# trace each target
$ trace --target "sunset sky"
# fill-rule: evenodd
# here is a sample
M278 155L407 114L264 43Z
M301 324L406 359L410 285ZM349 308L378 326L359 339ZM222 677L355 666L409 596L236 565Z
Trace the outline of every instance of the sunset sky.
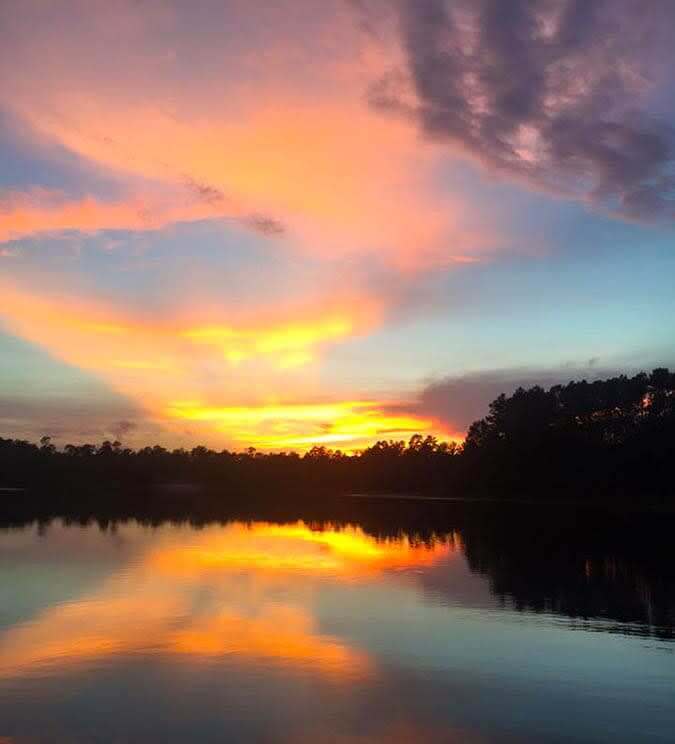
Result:
M119 438L124 444L305 450L316 443L351 451L379 439L407 439L414 431L457 440L497 394L523 384L548 384L675 364L675 4L669 0L276 0L18 0L0 3L0 436L34 439L50 434L58 444Z

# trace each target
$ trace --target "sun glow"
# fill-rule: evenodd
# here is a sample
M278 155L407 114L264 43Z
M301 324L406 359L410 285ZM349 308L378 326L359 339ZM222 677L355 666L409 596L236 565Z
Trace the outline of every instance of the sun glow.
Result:
M353 450L379 439L406 439L415 433L433 434L445 438L455 439L430 419L412 415L389 412L386 403L359 400L309 404L275 404L245 407L241 406L222 407L203 405L193 401L179 401L167 408L166 415L170 418L199 422L206 422L250 441L253 446L269 449L289 448L303 450L319 444L346 445Z
M311 386L324 347L364 331L377 321L378 307L367 298L344 299L327 307L282 313L277 319L268 314L246 323L198 323L191 317L169 316L159 320L122 313L100 303L52 297L25 291L3 280L0 284L6 304L3 311L10 330L47 348L64 361L98 375L116 391L136 401L150 418L165 428L171 437L189 424L191 441L236 448L252 446L260 449L305 451L315 445L339 446L349 450L361 449L379 439L408 439L412 433L433 434L443 439L455 438L434 420L405 411L405 406L372 399L321 400L319 388ZM283 399L271 399L270 378L284 393ZM218 404L227 385L227 403ZM232 404L243 399L247 404Z
M124 444L305 450L315 444L360 448L380 438L406 438L415 431L447 437L438 423L416 415L393 414L389 403L429 377L426 363L392 365L389 333L412 339L416 331L406 323L439 312L441 305L426 299L435 274L487 259L511 245L508 221L475 197L475 184L443 149L427 143L406 117L386 116L370 97L381 81L407 60L396 33L365 34L353 11L303 12L294 3L214 3L212 27L242 30L228 39L201 33L198 18L179 3L124 3L80 3L76 28L64 14L45 14L28 2L12 15L4 50L16 63L0 73L7 123L1 134L26 157L24 176L10 179L0 193L0 320L10 333L106 384L101 400L111 391L125 397L136 418ZM109 437L116 423L111 413L111 428L53 426L56 444ZM265 408L279 400L297 405L287 422L242 410ZM233 409L222 417L177 414L175 401L196 400L199 408ZM345 401L333 419L297 413L336 398ZM351 341L373 334L367 357ZM53 424L30 412L31 432Z

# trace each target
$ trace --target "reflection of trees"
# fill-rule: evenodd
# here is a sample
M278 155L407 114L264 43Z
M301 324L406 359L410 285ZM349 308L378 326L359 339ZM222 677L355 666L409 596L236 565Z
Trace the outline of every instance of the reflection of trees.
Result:
M675 568L672 563L672 536L675 519L666 515L626 514L553 505L540 506L492 503L395 501L371 499L325 499L309 505L304 499L281 502L264 499L218 505L196 511L190 501L166 499L133 500L133 508L121 501L101 513L72 508L67 519L83 524L96 524L103 530L114 529L119 522L133 518L145 524L160 524L166 520L199 528L216 523L227 524L234 520L253 525L261 520L284 526L303 519L310 529L333 535L342 528L347 539L354 531L343 528L355 525L366 535L388 542L403 539L409 550L450 546L463 551L470 570L488 578L492 593L514 609L549 613L588 621L606 620L603 629L610 629L611 623L622 623L621 632L652 633L664 638L675 637ZM423 572L420 580L437 594L453 594L441 565ZM14 525L39 516L25 515L25 519L13 518ZM318 535L311 541L321 546L327 540ZM48 518L43 514L42 529L48 530Z
M539 519L525 514L501 513L499 519L470 520L461 531L468 563L472 570L489 578L492 592L515 609L552 613L582 620L603 620L641 625L634 632L651 632L662 637L675 637L675 571L672 566L671 553L672 520L654 517L616 516L558 508Z

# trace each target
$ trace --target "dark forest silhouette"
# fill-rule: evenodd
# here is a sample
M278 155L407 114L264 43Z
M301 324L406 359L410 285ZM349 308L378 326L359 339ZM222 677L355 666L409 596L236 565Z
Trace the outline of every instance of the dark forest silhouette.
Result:
M39 445L20 440L0 439L0 487L28 488L36 492L50 488L49 498L75 499L85 491L88 498L103 499L106 493L171 484L187 484L205 487L201 494L189 491L191 500L222 498L265 492L271 496L282 492L301 493L313 496L354 492L409 493L463 497L590 500L608 498L638 503L669 501L674 495L672 464L675 460L675 374L666 369L592 382L574 382L549 388L518 389L510 396L502 394L490 404L488 415L472 424L462 447L417 434L408 441L381 441L353 455L316 446L305 454L215 451L203 447L170 451L158 446L132 450L117 442L65 446L59 451L46 436ZM6 491L2 497L5 502L23 498ZM185 498L185 491L175 490L170 498Z

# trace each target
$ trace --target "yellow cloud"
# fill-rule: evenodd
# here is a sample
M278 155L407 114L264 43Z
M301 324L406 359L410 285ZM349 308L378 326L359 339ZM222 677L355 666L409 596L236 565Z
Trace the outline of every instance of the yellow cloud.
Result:
M330 316L323 318L318 318L312 322L293 322L265 327L241 328L219 325L210 325L187 330L180 333L183 337L197 344L207 345L221 350L225 358L234 365L258 356L276 357L280 367L287 368L301 366L309 363L315 359L312 349L319 345L345 338L357 332L357 318L345 316Z
M305 404L299 403L246 406L207 406L194 401L177 401L166 410L167 417L197 422L207 422L239 439L245 438L251 445L265 449L280 449L289 448L303 450L319 444L338 445L352 449L369 444L378 439L406 439L414 433L430 434L453 439L460 438L447 433L433 419L410 415L388 413L386 403L356 400Z

